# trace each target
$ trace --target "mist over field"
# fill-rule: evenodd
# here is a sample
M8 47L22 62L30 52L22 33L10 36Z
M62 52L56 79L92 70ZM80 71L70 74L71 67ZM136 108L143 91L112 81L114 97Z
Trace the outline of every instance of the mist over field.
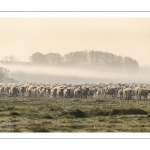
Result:
M5 57L0 63L0 67L8 69L7 73L5 73L8 77L20 82L28 82L49 83L79 83L77 84L84 83L108 83L112 82L135 83L141 83L146 82L144 83L150 82L150 78L148 74L149 74L150 70L149 68L140 67L137 61L129 57L124 57L115 55L111 53L99 51L78 51L74 52L68 53L62 57L59 53L53 53L43 54L39 52L33 54L29 57L30 62L22 62L18 59L13 56Z
M68 83L99 83L122 82L127 82L146 83L150 82L150 67L145 67L150 65L149 57L150 53L149 49L150 33L150 18L0 18L0 33L1 31L0 40L1 40L0 49L2 52L0 58L0 82L16 81L23 82L57 83L63 82Z
M82 69L65 67L61 67L57 66L57 67L36 66L32 65L33 66L15 65L1 65L1 66L10 70L10 77L11 77L17 80L29 82L64 82L68 83L92 82L103 82L103 81L107 82L116 81L114 82L126 81L126 83L129 79L129 82L135 80L133 75L123 74L125 73L119 73L119 70L114 72L110 72L106 71L105 72L92 69Z

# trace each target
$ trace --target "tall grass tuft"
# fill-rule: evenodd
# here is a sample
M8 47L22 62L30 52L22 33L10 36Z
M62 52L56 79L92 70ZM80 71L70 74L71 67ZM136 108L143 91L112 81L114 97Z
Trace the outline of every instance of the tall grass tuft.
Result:
M12 112L11 111L10 115L14 116L18 116L22 115L18 112L14 112L16 111Z
M43 118L48 119L53 119L55 118L50 115L46 114L43 116Z
M79 109L75 109L77 110L71 111L70 110L69 114L77 118L82 118L87 117L87 114Z
M88 111L89 116L105 116L109 115L109 111L103 109L99 109L98 107L94 108L93 108Z

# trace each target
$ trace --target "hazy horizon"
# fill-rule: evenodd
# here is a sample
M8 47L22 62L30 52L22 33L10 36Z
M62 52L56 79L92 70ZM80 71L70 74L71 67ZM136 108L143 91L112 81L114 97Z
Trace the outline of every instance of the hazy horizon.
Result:
M70 52L76 51L91 50L107 52L115 54L115 55L128 56L138 61L139 65L144 66L142 65L150 66L149 56L150 54L149 48L150 34L150 18L0 18L0 42L1 40L0 48L1 52L0 59L1 60L6 56L12 55L16 57L21 61L29 61L29 57L36 52L40 52L46 54L50 52L55 53L59 53L63 55Z
M118 83L149 83L150 79L148 75L140 71L141 72L123 72L117 69L113 71L109 70L104 70L90 69L86 68L84 69L79 67L75 67L57 66L53 66L31 65L24 65L8 64L4 64L0 63L1 66L8 69L10 74L9 77L19 81L29 82L46 83L111 83L109 82Z

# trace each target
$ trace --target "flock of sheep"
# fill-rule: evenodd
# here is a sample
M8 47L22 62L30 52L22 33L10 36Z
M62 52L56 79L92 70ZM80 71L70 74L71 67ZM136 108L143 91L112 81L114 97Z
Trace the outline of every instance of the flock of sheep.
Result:
M102 97L106 99L113 99L117 98L129 100L134 98L138 99L142 99L146 100L148 97L148 93L150 93L150 85L131 83L133 84L119 84L121 83L115 84L111 84L113 83L107 84L101 84L103 83L97 84L87 84L89 83L77 85L73 84L45 84L27 83L29 84L21 83L14 84L10 83L1 83L0 86L0 93L3 94L8 94L11 96L15 97L19 95L21 96L38 97L42 97L57 98L55 97L62 98L93 98L93 97L97 98Z

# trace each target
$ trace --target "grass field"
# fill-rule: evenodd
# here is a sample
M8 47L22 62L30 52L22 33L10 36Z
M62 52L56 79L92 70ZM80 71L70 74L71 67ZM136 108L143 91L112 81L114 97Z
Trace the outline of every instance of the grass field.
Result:
M141 101L133 100L129 101L125 100L105 100L100 98L86 99L61 99L57 98L53 99L47 98L37 98L21 97L19 96L15 98L11 97L7 95L0 95L0 132L150 132L150 100L146 101L142 100Z

